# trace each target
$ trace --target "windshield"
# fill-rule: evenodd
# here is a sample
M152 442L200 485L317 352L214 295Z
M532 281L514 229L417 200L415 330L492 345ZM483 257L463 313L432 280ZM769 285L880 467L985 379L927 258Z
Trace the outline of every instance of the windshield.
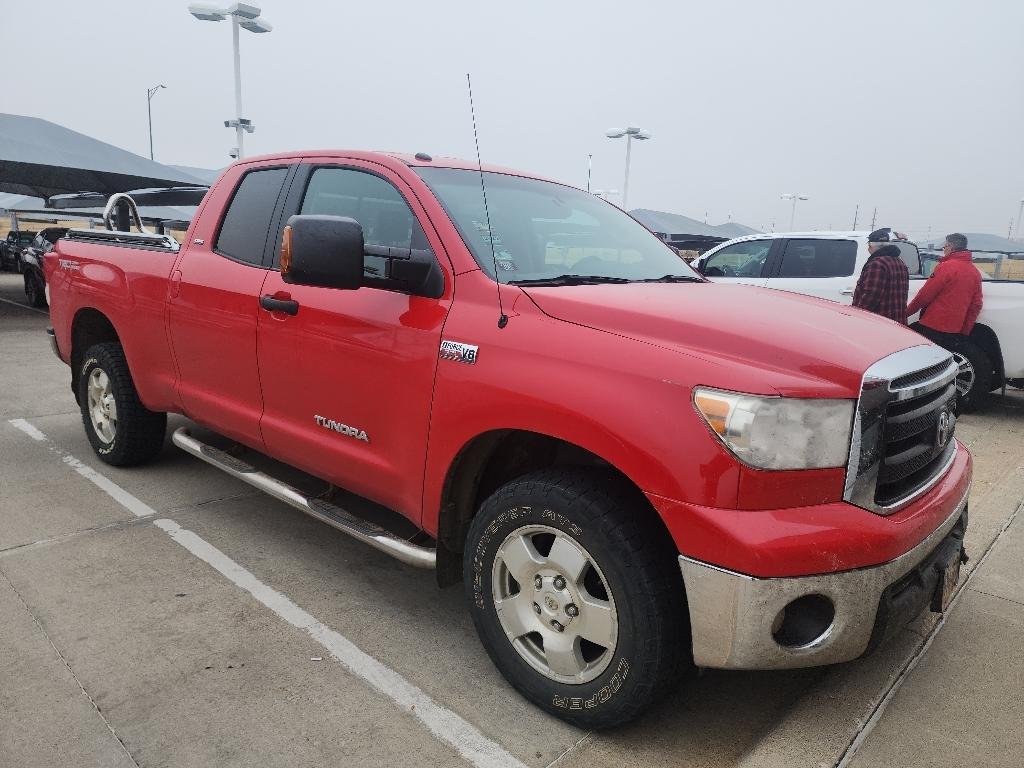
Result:
M483 173L491 225L488 229L479 171L442 168L416 168L448 213L482 270L495 278L495 262L502 283L556 282L625 282L666 279L702 280L672 249L621 210L588 193L551 182L487 172Z

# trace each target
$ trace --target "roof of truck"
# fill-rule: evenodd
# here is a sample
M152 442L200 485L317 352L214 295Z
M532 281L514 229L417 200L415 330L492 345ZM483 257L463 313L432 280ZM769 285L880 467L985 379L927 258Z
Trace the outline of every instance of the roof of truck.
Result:
M384 151L348 150L334 148L274 153L265 155L246 157L242 162L248 163L256 161L277 160L291 160L304 158L333 157L363 160L389 165L394 162L411 167L435 167L471 170L478 170L479 166L476 161L465 160L457 158L426 155L431 159L420 159L414 154ZM484 163L482 167L482 171L511 175L544 178L524 171Z

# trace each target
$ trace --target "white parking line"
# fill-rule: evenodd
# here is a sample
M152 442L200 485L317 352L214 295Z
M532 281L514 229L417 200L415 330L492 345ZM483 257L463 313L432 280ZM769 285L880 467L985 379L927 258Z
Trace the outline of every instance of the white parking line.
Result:
M426 693L397 673L364 652L342 635L322 623L283 594L263 583L250 572L190 530L183 529L172 519L158 519L153 522L185 549L208 564L291 625L303 630L319 643L344 667L420 721L437 739L450 745L467 761L478 768L527 768L497 743L489 739L462 717L432 700ZM53 444L45 434L23 419L15 419L8 422L36 441L49 443L52 451L61 456L64 462L93 483L136 516L142 517L156 513L153 509L107 478Z

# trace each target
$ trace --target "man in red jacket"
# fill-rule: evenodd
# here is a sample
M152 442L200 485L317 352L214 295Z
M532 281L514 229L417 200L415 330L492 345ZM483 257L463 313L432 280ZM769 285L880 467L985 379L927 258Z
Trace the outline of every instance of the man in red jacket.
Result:
M954 233L947 236L943 248L944 254L934 272L907 307L906 312L908 317L921 310L921 318L911 327L937 344L953 351L958 351L961 342L969 335L982 308L981 272L973 265L971 252L967 250L967 239L963 234Z

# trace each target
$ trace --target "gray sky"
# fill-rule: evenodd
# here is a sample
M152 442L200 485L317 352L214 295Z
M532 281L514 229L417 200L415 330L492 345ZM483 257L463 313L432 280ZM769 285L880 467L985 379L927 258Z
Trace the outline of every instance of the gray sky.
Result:
M917 237L954 230L1005 233L1024 193L1024 8L1022 0L746 1L463 0L346 2L265 0L260 5L275 31L264 36L242 32L243 111L258 127L246 140L246 154L328 147L397 150L474 157L465 73L472 72L483 161L520 168L580 186L586 183L587 153L593 153L593 188L622 188L625 143L604 138L605 130L634 123L653 132L653 140L634 145L629 206L667 210L718 223L731 219L760 228L788 229L790 208L779 193L793 191L811 195L797 208L796 228L848 229L860 203L859 229L869 225L876 205L879 225L896 226ZM148 154L145 88L165 82L152 104L157 161L214 168L226 165L234 134L221 123L233 115L230 26L193 20L184 0L0 0L5 21L3 111L42 117L143 155Z

